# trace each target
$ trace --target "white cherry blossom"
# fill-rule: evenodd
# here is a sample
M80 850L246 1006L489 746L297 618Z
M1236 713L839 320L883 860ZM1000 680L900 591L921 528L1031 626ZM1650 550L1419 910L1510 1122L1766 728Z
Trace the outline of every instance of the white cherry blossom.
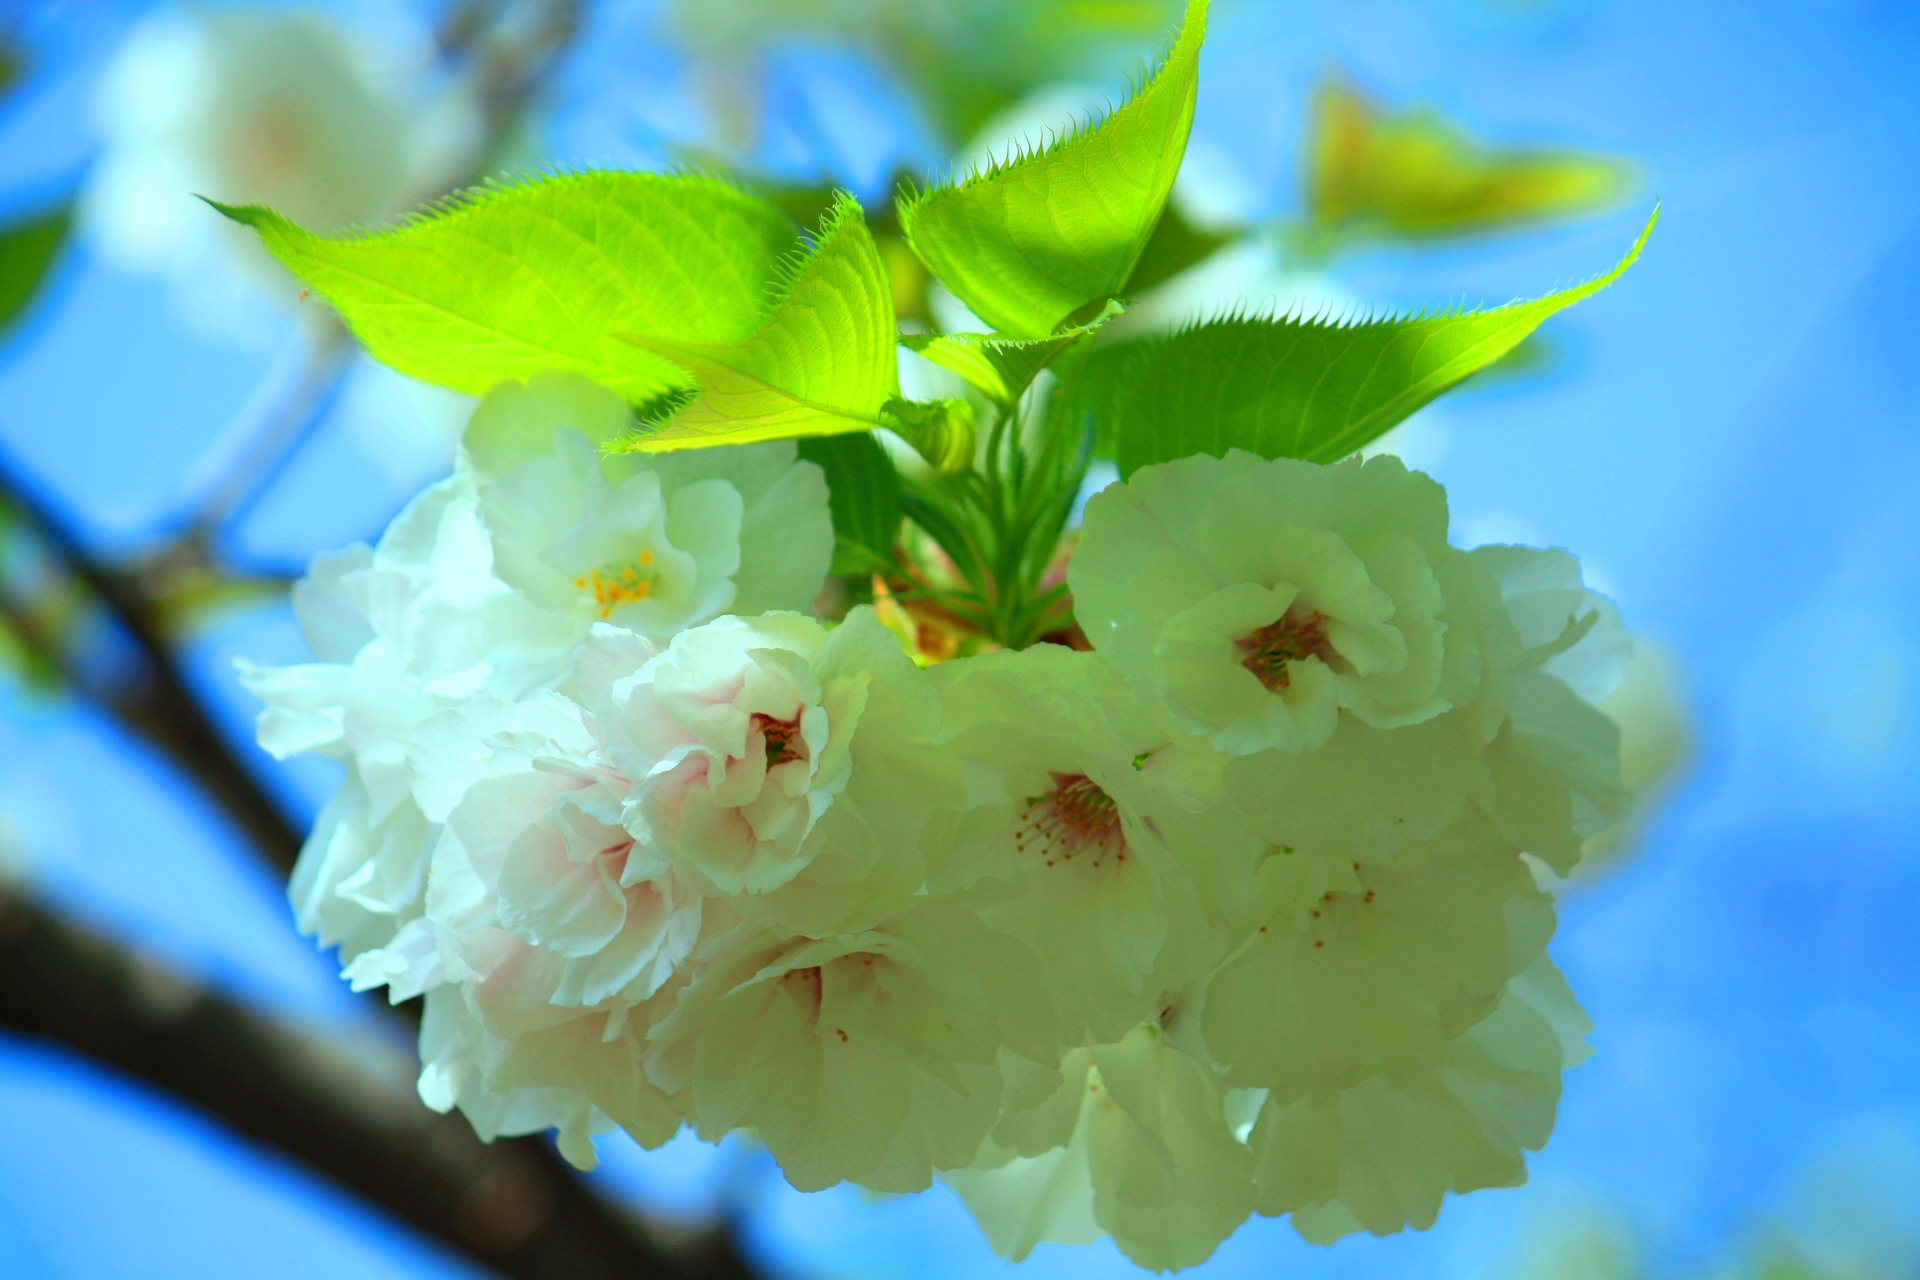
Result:
M958 660L935 668L950 753L967 764L970 808L960 819L948 865L936 869L935 883L959 886L984 876L1007 880L1012 891L982 905L983 918L1039 950L1063 1015L1096 1040L1115 1040L1162 1008L1167 995L1217 959L1206 918L1209 898L1229 897L1250 874L1259 843L1244 820L1227 808L1203 812L1211 752L1153 714L1100 658L1050 644Z
M959 765L932 746L941 710L932 686L870 609L859 608L831 632L812 619L792 612L724 618L680 634L656 657L607 683L607 693L595 706L609 758L634 784L624 816L640 847L705 893L726 896L740 912L773 928L815 934L863 928L904 906L927 879L922 839L934 811L960 804Z
M1221 459L1203 455L1145 468L1090 500L1070 575L1078 617L1093 644L1135 681L1158 694L1181 723L1232 755L1268 750L1311 751L1331 738L1343 714L1380 728L1420 723L1471 695L1472 656L1449 645L1448 602L1435 568L1447 555L1445 497L1439 486L1388 456L1327 467L1290 459L1266 461L1236 449Z
M483 399L465 435L465 455L476 481L480 519L490 534L494 571L541 608L569 618L576 643L594 621L608 621L663 643L677 632L724 614L806 609L824 581L834 544L825 483L818 466L797 460L791 440L663 455L603 454L603 446L639 428L620 398L575 375L548 372L525 384L506 382Z

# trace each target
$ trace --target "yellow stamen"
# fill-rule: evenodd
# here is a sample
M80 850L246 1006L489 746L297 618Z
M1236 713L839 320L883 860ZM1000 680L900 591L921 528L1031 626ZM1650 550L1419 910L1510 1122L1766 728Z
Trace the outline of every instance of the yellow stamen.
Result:
M610 569L605 572L595 569L585 578L576 579L576 585L591 592L594 601L599 607L599 617L604 620L616 609L625 605L644 601L650 597L653 582L651 578L643 578L633 569Z

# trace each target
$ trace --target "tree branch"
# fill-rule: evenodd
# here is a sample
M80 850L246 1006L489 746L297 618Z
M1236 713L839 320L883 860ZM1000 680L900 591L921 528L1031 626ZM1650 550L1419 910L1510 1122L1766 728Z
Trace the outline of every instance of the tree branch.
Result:
M482 1145L464 1118L431 1114L407 1088L377 1087L379 1079L338 1049L169 977L0 887L0 1027L51 1039L184 1099L385 1207L390 1213L487 1265L514 1277L698 1277L751 1280L724 1229L685 1241L669 1254L647 1242L584 1186L544 1140L529 1137ZM13 514L56 580L54 592L11 593L0 579L0 629L13 634L37 666L114 717L187 773L282 874L291 870L303 840L197 700L176 666L166 612L180 582L231 581L217 565L214 526L244 506L306 425L351 347L325 342L289 403L270 419L197 520L160 551L116 570L97 563L63 520L0 458L0 535ZM481 168L491 168L579 28L580 0L547 0L520 39L492 40L503 6L493 0L467 0L446 53L480 61L486 137ZM60 615L75 602L122 644L95 645ZM417 1025L416 1008L392 1011Z
M262 854L284 875L290 872L302 844L302 835L263 791L234 748L189 691L174 664L151 605L137 580L102 568L90 559L74 534L13 472L0 454L0 504L18 518L71 589L82 593L129 642L129 660L113 668L79 661L72 645L34 617L26 602L0 593L0 608L11 627L78 691L109 712L192 776Z
M531 1138L482 1145L463 1116L435 1116L407 1091L386 1090L385 1106L365 1115L367 1069L230 1002L166 977L159 985L191 996L177 1007L153 1001L155 971L0 888L0 1026L52 1039L189 1101L375 1201L406 1222L513 1276L655 1276L747 1280L752 1275L723 1231L696 1238L671 1257L647 1245L579 1180L543 1139ZM0 465L0 515L10 510L86 606L104 613L133 641L133 670L117 674L85 659L48 619L0 582L0 622L42 668L116 718L190 773L268 856L285 868L296 858L302 839L260 789L180 679L140 596L90 560L62 526L12 482ZM370 996L370 1002L413 1028L419 1019L414 1004L395 1009Z
M58 918L14 889L0 889L0 1027L60 1044L184 1100L252 1139L269 1144L488 1268L528 1280L746 1279L750 1274L720 1232L670 1255L613 1215L538 1138L506 1139L483 1145L462 1116L439 1116L424 1107L403 1081L369 1071L362 1060L317 1035L279 1024L172 974Z

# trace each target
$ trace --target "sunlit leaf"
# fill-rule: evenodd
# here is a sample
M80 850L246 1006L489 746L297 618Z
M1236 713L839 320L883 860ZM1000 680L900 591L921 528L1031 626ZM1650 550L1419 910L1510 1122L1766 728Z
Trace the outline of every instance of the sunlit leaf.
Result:
M1260 455L1332 462L1362 447L1444 391L1513 350L1546 318L1611 284L1635 261L1658 219L1657 210L1630 250L1613 270L1579 286L1489 310L1400 317L1344 323L1295 318L1232 317L1201 324L1171 336L1103 350L1087 378L1101 386L1088 400L1110 416L1108 431L1123 476L1144 465L1199 453L1222 454L1237 447Z
M476 189L389 231L333 239L316 236L262 206L214 206L257 230L266 249L328 301L373 355L406 374L475 395L502 381L555 369L580 373L641 404L687 382L675 365L614 335L670 334L686 342L724 342L741 340L764 314L767 283L798 240L792 223L766 202L710 176L588 171L544 176L517 185Z
M892 552L902 519L899 479L890 457L869 432L807 438L798 443L799 456L822 467L826 475L836 542L832 573L843 576L863 575L892 564Z
M926 293L930 277L926 267L907 245L901 233L891 199L866 210L868 226L888 270L897 316L925 325L931 321ZM742 184L774 205L800 226L815 226L833 207L840 194L835 187L819 184L787 185L741 175ZM699 160L701 167L724 172L725 164L717 157L700 154L689 148L684 153ZM897 193L911 189L911 178L902 171L889 186Z
M1124 310L1118 302L1110 302L1092 321L1067 328L1044 339L1024 340L996 334L907 335L901 342L927 359L954 372L997 404L1011 407L1038 375L1067 347L1093 333Z
M856 200L843 194L822 223L815 244L804 256L785 266L786 282L760 325L745 340L704 342L639 333L621 335L624 340L685 369L697 380L697 390L670 418L651 431L620 443L625 450L657 451L861 430L884 424L883 410L898 394L895 318L888 275Z
M4 333L22 316L45 282L71 226L71 211L63 207L0 230L0 333Z
M1068 134L1044 149L1007 160L954 185L942 185L900 202L899 217L912 247L949 289L994 329L1017 338L1046 338L1065 322L1122 290L1155 228L1181 162L1192 120L1208 0L1190 0L1181 33L1159 70L1137 94L1095 126Z
M1601 208L1621 197L1628 188L1628 170L1617 160L1570 150L1486 147L1428 108L1386 114L1350 85L1336 80L1324 85L1316 95L1307 148L1306 198L1310 235L1329 241L1344 235L1367 234L1427 238L1461 235L1556 219Z

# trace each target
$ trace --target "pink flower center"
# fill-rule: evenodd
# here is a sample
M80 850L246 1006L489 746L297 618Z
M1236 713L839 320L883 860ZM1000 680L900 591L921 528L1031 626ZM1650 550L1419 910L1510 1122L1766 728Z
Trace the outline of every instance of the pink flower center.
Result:
M1325 632L1325 615L1317 610L1290 609L1283 617L1254 631L1235 642L1243 655L1242 665L1273 693L1290 687L1290 663L1316 657L1333 668L1339 657Z
M1017 851L1024 853L1033 847L1048 867L1091 850L1090 864L1098 867L1110 852L1122 863L1125 858L1125 840L1120 812L1114 799L1084 774L1066 774L1052 773L1055 789L1040 796L1030 798L1014 833Z
M772 768L793 760L807 758L807 747L800 731L800 717L798 713L790 720L777 720L762 713L754 713L751 718L751 727L763 734L766 752L766 767Z

